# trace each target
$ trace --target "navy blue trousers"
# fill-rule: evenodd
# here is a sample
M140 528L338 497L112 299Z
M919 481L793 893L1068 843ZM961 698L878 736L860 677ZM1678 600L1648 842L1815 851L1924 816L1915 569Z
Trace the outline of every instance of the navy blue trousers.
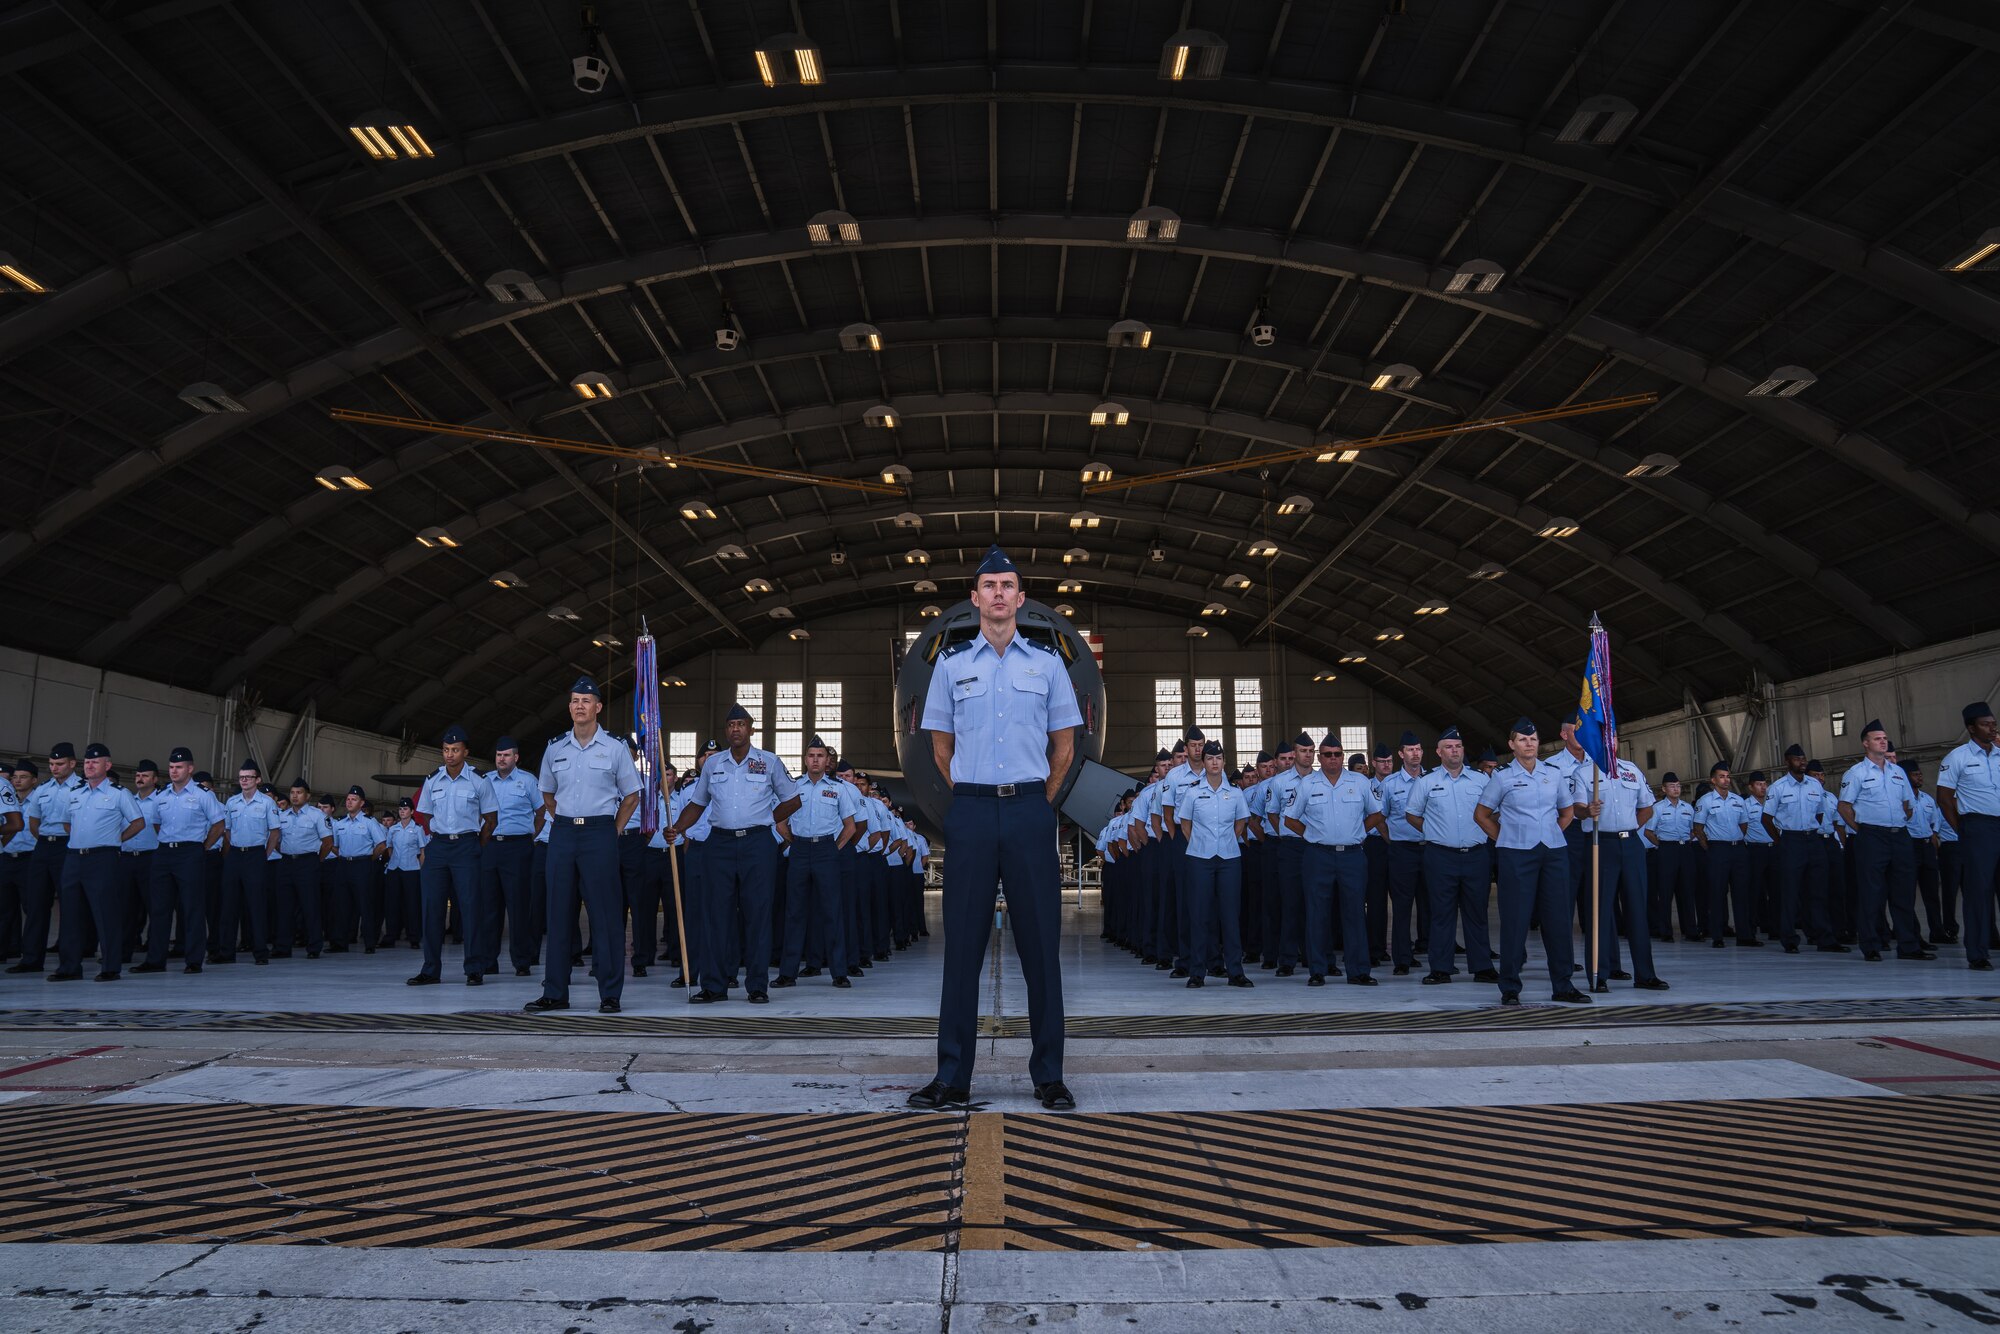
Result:
M1295 967L1302 959L1306 925L1304 878L1305 840L1300 837L1276 837L1274 858L1280 897L1279 939L1274 951L1279 967Z
M1707 927L1711 941L1720 941L1733 914L1734 930L1738 940L1747 941L1756 939L1756 910L1751 896L1748 851L1743 843L1710 839L1705 851L1707 891Z
M443 943L446 930L447 896L456 896L464 935L463 963L466 976L475 973L480 951L478 940L480 917L475 909L480 871L480 849L477 834L449 838L437 835L424 849L424 861L420 874L423 961L420 971L424 977L441 977Z
M623 895L618 872L617 835L610 816L593 817L582 826L559 815L552 831L547 858L547 904L543 996L554 1000L568 1000L580 900L590 914L591 976L597 981L601 1001L621 997L624 973Z
M293 951L295 936L303 935L306 949L316 952L323 948L321 904L321 864L317 851L304 854L284 855L275 863L276 889L273 899L272 940L273 954L288 955Z
M831 977L845 976L848 966L847 943L844 928L846 913L842 898L841 856L830 838L818 843L794 838L788 869L785 932L779 972L782 977L796 978L806 953L809 921L817 918L824 957Z
M1488 912L1490 855L1488 847L1479 844L1463 851L1441 845L1424 846L1424 871L1430 906L1429 971L1455 974L1456 933L1462 929L1465 941L1467 970L1476 973L1492 967Z
M1410 967L1414 961L1412 929L1430 945L1429 904L1424 894L1424 846L1421 842L1389 840L1386 849L1387 856L1390 923L1389 944L1392 962L1397 967ZM1447 946L1455 945L1455 937Z
M1626 838L1607 832L1599 835L1599 876L1602 913L1597 916L1598 946L1597 973L1592 983L1608 981L1610 973L1619 970L1618 924L1622 920L1626 925L1626 935L1633 961L1633 973L1638 982L1656 979L1647 914L1648 891L1642 835L1634 831ZM1616 907L1622 899L1622 914Z
M1962 889L1963 939L1968 964L1990 959L1990 940L1995 914L1996 890L2000 890L2000 817L1963 813L1960 817L1960 855L1962 867Z
M1010 922L1029 1000L1031 1051L1028 1071L1036 1085L1059 1081L1063 1078L1064 1019L1060 965L1060 868L1055 840L1057 817L1040 784L1025 785L1014 797L955 796L946 818L943 911L945 954L939 1017L938 1080L950 1088L969 1087L976 1053L978 993L1000 885L1005 883Z
M719 830L712 832L706 844L705 866L709 950L701 978L702 989L719 995L735 984L739 953L746 992L754 994L768 991L771 952L771 901L777 846L766 827L755 827L741 837ZM740 921L743 935L740 941L733 939Z
M1856 862L1859 884L1857 911L1857 941L1864 952L1879 952L1885 942L1880 937L1879 924L1886 903L1899 956L1909 957L1921 953L1921 943L1914 908L1914 856L1907 833L1901 829L1881 829L1864 825L1855 836Z
M25 851L17 853L0 853L0 959L9 958L21 952L22 892L25 885L31 854Z
M1555 993L1571 990L1574 962L1571 920L1569 850L1565 847L1498 850L1501 945L1499 953L1499 987L1502 995L1518 995L1522 985L1521 972L1526 960L1526 941L1530 917L1538 918L1552 989Z
M1834 944L1835 934L1827 907L1826 886L1820 836L1810 831L1781 832L1778 843L1778 942L1787 949L1797 944L1799 932L1802 928L1811 944L1818 945Z
M1342 949L1351 977L1369 977L1371 960L1367 929L1367 907L1371 878L1367 854L1362 848L1350 845L1343 851L1330 846L1306 843L1302 843L1303 953L1309 976L1324 977L1336 971L1331 964L1334 914L1338 913L1341 924Z
M533 966L537 932L533 924L530 884L535 845L530 834L492 838L481 853L481 880L479 942L481 949L478 971L485 973L498 971L498 952L504 918L511 962L516 968Z
M52 909L59 896L67 850L67 837L50 836L39 840L29 854L26 869L22 879L21 899L23 916L22 961L33 970L44 967Z
M203 962L208 938L205 914L206 884L206 854L198 843L186 843L174 848L161 847L153 853L150 883L148 887L150 924L146 962L163 968L168 959L171 934L169 923L178 911L184 959L191 966Z
M268 958L269 943L268 926L271 868L275 863L269 862L265 847L259 845L245 848L233 848L225 853L216 939L217 956L231 962L237 955L240 923L247 920L253 956L258 959Z
M1649 898L1652 923L1663 937L1672 938L1677 915L1679 937L1693 940L1704 933L1695 887L1700 873L1697 847L1691 842L1665 842L1657 849L1659 881L1651 886Z
M71 849L64 859L60 888L61 911L58 938L59 972L79 974L86 949L86 921L94 920L98 930L100 971L115 976L121 972L125 923L124 881L118 848L108 848L82 852Z
M1241 891L1243 859L1219 857L1198 858L1185 855L1192 953L1187 967L1192 977L1203 977L1211 967L1221 966L1231 978L1243 976L1243 956L1240 931Z

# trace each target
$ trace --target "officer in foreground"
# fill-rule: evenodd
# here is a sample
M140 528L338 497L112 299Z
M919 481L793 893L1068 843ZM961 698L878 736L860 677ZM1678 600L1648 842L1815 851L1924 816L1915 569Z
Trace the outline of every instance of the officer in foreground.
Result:
M1054 802L1073 759L1074 730L1082 721L1063 662L1017 633L1017 616L1025 600L1018 568L996 544L976 572L972 597L980 617L978 636L943 652L932 675L920 724L931 733L935 765L952 783L953 800L945 821L943 920L946 947L940 1006L937 1077L907 1100L914 1107L935 1108L969 1102L975 1053L978 986L1000 883L1005 880L1011 924L1030 1003L1030 1072L1038 1101L1048 1110L1072 1110L1077 1103L1062 1079L1064 1024L1059 956L1060 882Z
M1996 887L2000 882L2000 745L1996 745L1996 721L1992 708L1983 701L1968 705L1961 711L1969 740L1946 755L1939 770L1937 799L1941 816L1958 835L1962 847L1964 923L1963 935L1969 969L1991 972L1990 946Z
M1565 831L1578 800L1569 777L1538 761L1539 739L1535 724L1523 716L1511 727L1508 742L1514 761L1492 775L1475 808L1475 821L1498 846L1501 933L1499 983L1503 1005L1519 1005L1529 919L1538 916L1554 1001L1589 1004L1590 997L1572 985L1573 947L1569 924L1573 908L1569 886L1569 857Z
M572 686L567 704L573 727L546 748L538 784L553 822L547 861L547 933L545 939L543 994L523 1008L533 1013L567 1009L579 897L589 907L592 973L598 984L601 1014L620 1012L625 948L623 897L618 868L617 835L639 801L641 782L627 745L598 727L604 697L593 679L581 676Z
M110 782L111 752L103 743L91 742L84 751L82 783L69 792L65 819L69 834L60 887L59 965L48 981L75 980L82 976L86 914L97 923L100 969L96 981L118 981L124 956L123 931L125 924L118 860L122 844L139 834L146 824L133 795Z

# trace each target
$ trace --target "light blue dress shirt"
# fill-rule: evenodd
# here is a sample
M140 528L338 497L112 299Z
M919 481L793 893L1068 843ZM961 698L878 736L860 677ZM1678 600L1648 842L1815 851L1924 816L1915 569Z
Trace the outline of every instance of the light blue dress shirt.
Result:
M1743 827L1747 818L1745 799L1733 791L1723 795L1711 788L1696 801L1694 823L1703 827L1708 842L1737 843L1744 841Z
M1217 786L1211 786L1205 775L1178 793L1182 805L1176 808L1177 819L1192 822L1185 855L1194 858L1238 859L1241 853L1235 834L1235 821L1249 819L1249 812L1242 793L1223 777Z
M1691 840L1695 813L1693 806L1680 799L1662 799L1655 805L1653 816L1645 828L1656 844L1685 844Z
M390 852L385 869L392 871L420 871L419 854L428 841L428 835L422 826L413 820L400 820L385 832Z
M265 847L269 832L279 828L278 810L275 802L265 793L255 790L247 797L240 791L231 795L225 804L225 835L231 849L256 849Z
M378 821L369 814L344 814L332 822L335 855L344 858L372 855L373 850L387 841L384 832Z
M1300 807L1300 788L1304 779L1318 773L1317 769L1308 770L1304 776L1293 766L1282 771L1271 779L1266 798L1266 814L1271 828L1282 838L1303 838L1283 823L1286 818L1304 821L1304 814Z
M535 833L535 816L543 807L538 778L534 773L518 766L509 774L503 776L496 770L486 776L497 803L496 835L525 836Z
M773 825L775 809L796 794L797 784L776 754L751 746L739 762L727 749L709 758L691 790L690 800L703 807L717 830L730 830Z
M1856 831L1838 812L1838 798L1831 792L1822 789L1820 798L1819 821L1819 831L1823 837L1844 839Z
M158 789L141 797L135 790L132 794L144 825L140 831L122 845L124 851L136 853L157 850L160 841L157 835L156 824L158 813L155 803L158 795Z
M1954 792L1959 813L2000 816L2000 743L1989 750L1969 739L1946 755L1940 767L1936 782L1940 789L1950 789Z
M1465 848L1485 844L1488 840L1472 814L1489 781L1486 775L1470 765L1463 766L1455 778L1442 764L1411 785L1404 813L1404 824L1411 814L1424 820L1420 836L1426 843L1453 848Z
M289 806L279 809L280 838L278 852L284 856L319 853L322 839L332 838L331 824L315 805L309 804L295 809Z
M1770 815L1781 832L1819 832L1819 807L1824 790L1818 782L1806 776L1795 777L1788 772L1769 784L1764 813Z
M1420 843L1425 841L1424 833L1408 823L1405 817L1411 806L1414 790L1425 778L1424 773L1412 774L1399 766L1389 777L1380 781L1379 788L1383 811L1387 825L1387 836L1391 842Z
M30 850L34 845L34 838L27 833L26 814L11 782L4 778L0 778L0 819L11 813L20 817L19 829L0 846L0 852L12 853Z
M1763 801L1751 796L1744 796L1745 821L1744 830L1744 841L1750 845L1771 846L1775 842L1763 821L1763 817L1768 814L1776 817L1768 796Z
M1856 824L1867 826L1886 826L1900 828L1906 825L1914 805L1914 793L1903 770L1895 763L1884 762L1880 764L1865 758L1846 771L1841 784L1839 799L1853 808Z
M212 827L225 818L222 805L211 792L190 781L177 788L170 783L153 793L153 810L158 840L162 843L205 842Z
M1575 806L1574 789L1567 771L1547 762L1537 762L1531 771L1517 759L1496 771L1490 778L1478 804L1496 816L1501 829L1495 845L1502 850L1526 850L1539 847L1564 848L1567 844L1559 816Z
M1937 834L1941 843L1957 843L1960 839L1959 834L1943 816L1940 809L1937 819Z
M70 850L122 847L122 832L135 820L143 820L140 807L130 792L115 786L106 777L95 784L80 782L76 788L68 791L67 821Z
M713 829L712 812L704 808L701 814L682 836L690 843L706 843ZM691 784L676 793L670 805L674 820L677 824L682 810L690 799L695 785Z
M796 789L801 801L800 808L789 817L788 824L795 838L816 838L839 835L846 819L857 819L861 804L859 794L853 786L830 775L825 775L818 779L802 778Z
M429 815L429 828L433 835L460 835L480 832L483 814L497 813L498 803L490 781L467 765L461 767L457 777L450 775L443 764L425 781L416 805L417 813Z
M1183 763L1170 768L1161 783L1162 793L1160 799L1163 815L1169 822L1171 835L1180 837L1179 823L1186 815L1183 805L1195 785L1205 780L1202 769Z
M84 784L80 774L72 773L68 780L60 782L52 778L44 782L33 791L24 807L24 818L32 817L39 820L37 837L65 837L68 832L69 807L71 795Z
M923 729L955 737L949 778L955 783L998 785L1043 781L1049 777L1048 734L1082 725L1075 692L1060 656L1015 634L1002 655L981 635L945 651L934 665L921 721Z
M1586 759L1570 767L1570 780L1575 802L1586 807L1592 799L1593 783L1604 812L1601 826L1586 816L1582 821L1582 828L1587 832L1597 828L1607 833L1631 833L1650 827L1651 816L1643 827L1637 813L1653 806L1656 798L1642 772L1634 765L1621 759L1616 762L1616 778L1605 775L1592 759Z
M1937 834L1943 822L1935 800L1928 792L1914 792L1914 811L1906 825L1907 831L1912 838L1928 839Z
M564 819L615 816L622 799L639 791L642 783L626 743L599 727L586 745L577 743L573 729L552 741L544 754L538 786L545 797L555 795L555 815Z
M1316 769L1296 785L1296 796L1285 818L1298 819L1304 826L1304 838L1309 843L1325 846L1359 846L1368 832L1366 816L1382 814L1383 806L1375 784L1348 770L1341 770L1338 780L1329 780L1323 771Z

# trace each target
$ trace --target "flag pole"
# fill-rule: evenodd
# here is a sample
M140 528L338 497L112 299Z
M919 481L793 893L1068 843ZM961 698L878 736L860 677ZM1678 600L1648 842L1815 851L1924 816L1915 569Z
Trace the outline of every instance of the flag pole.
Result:
M1602 913L1604 907L1601 890L1601 818L1593 818L1591 834L1591 892L1592 907L1588 927L1587 957L1590 982L1593 990L1603 981L1599 968ZM1590 621L1591 651L1589 661L1594 664L1599 640L1605 634L1598 614L1593 610ZM1600 783L1603 768L1592 755L1592 805L1600 801ZM1615 739L1606 737L1607 762L1616 764L1616 756L1609 751ZM1600 705L1609 717L1607 703ZM1608 662L1608 642L1605 654Z

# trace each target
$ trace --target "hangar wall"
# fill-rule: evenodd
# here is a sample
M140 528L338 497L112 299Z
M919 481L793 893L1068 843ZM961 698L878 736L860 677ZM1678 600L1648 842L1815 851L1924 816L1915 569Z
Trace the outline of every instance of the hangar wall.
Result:
M1625 722L1621 728L1621 752L1656 779L1662 770L1702 776L1726 748L1737 770L1781 768L1784 747L1796 740L1836 776L1860 756L1860 730L1870 719L1881 719L1902 757L1918 759L1932 775L1938 758L1964 740L1961 707L1972 700L2000 698L2000 633L1987 633L1764 687L1758 691L1708 701L1700 708Z
M197 767L214 771L224 791L233 790L234 768L243 757L223 750L234 706L226 699L52 658L0 647L0 753L41 759L57 741L69 740L79 748L92 739L106 742L123 769L146 757L164 765L173 746L186 745L195 752ZM436 764L435 749L422 745L411 755L399 757L397 739L316 721L295 747L282 772L266 775L281 784L302 772L317 790L342 790L357 782L375 799L402 795L406 788L374 781L372 775L424 773ZM296 722L296 714L262 710L250 726L267 768L273 766Z

